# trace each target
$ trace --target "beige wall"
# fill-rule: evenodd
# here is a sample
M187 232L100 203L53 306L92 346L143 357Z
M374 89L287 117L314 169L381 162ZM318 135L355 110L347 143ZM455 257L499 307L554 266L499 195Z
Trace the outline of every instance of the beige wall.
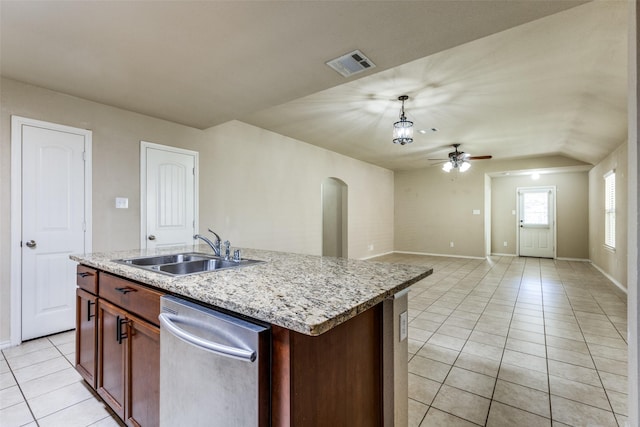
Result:
M232 122L204 131L88 101L7 79L1 79L0 112L0 344L10 339L10 268L11 264L10 229L10 145L10 116L14 115L93 130L93 251L105 251L139 248L140 222L139 174L140 140L200 151L200 216L201 232L210 225L234 245L315 254L321 252L321 184L325 177L338 177L349 185L349 255L355 259L393 251L393 172L254 127L238 122ZM115 196L129 198L129 210L114 209Z
M627 288L627 241L628 191L628 144L624 143L597 165L589 173L589 256L592 262L622 286ZM612 251L604 247L604 174L613 169L616 171L616 250Z
M395 172L395 250L398 251L480 257L484 257L486 253L485 216L485 194L487 190L485 174L507 171L550 168L573 166L585 166L581 162L560 156L549 156L540 158L506 161L475 161L470 169L464 173L445 173L438 167ZM491 217L491 236L501 236L500 231L495 229L499 221ZM479 210L481 215L474 215L473 210ZM450 247L450 242L454 242L454 247Z
M528 175L498 177L492 179L492 253L510 254L515 255L517 251L517 217L511 213L517 210L517 201L516 188L522 187L555 186L556 190L557 249L556 254L558 258L588 259L588 172L579 172L542 174L538 180L534 180ZM506 240L508 247L504 246Z
M420 253L447 254L483 257L485 252L484 239L484 172L479 168L472 168L463 174L445 173L438 166L410 171L396 172L395 187L395 250ZM472 215L473 209L480 209L481 215ZM449 246L452 241L455 247Z
M92 130L93 206L93 251L108 251L139 247L140 213L139 184L140 140L193 149L202 144L205 136L202 131L77 98L7 79L2 79L0 99L1 108L0 125L0 283L0 343L9 339L10 329L10 267L11 257L10 234L10 171L11 155L10 129L11 115L14 115ZM129 209L115 209L115 196L129 197Z
M368 164L237 121L232 121L206 131L208 143L201 148L200 188L201 194L200 217L201 231L210 226L235 245L241 246L320 255L322 250L322 223L321 186L326 177L336 177L348 185L348 254L350 258L362 258L393 251L393 171Z

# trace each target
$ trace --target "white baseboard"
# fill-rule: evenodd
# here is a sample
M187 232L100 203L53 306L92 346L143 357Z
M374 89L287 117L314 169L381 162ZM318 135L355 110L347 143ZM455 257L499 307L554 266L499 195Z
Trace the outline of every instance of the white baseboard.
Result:
M367 260L378 257L388 255L390 255L394 253L394 251L390 251L390 252L383 253L369 256L361 258L358 259L360 260Z
M457 255L447 254L425 253L421 252L399 251L394 251L393 253L403 254L416 255L428 256L445 257L459 258L470 259L478 259L483 260L487 258L483 257L469 256Z
M609 280L615 285L622 291L626 294L628 293L627 290L623 285L610 275L597 265L591 261L589 261L593 267L594 267L600 272Z
M491 253L491 256L499 256L512 257L516 257L519 256L515 254L499 253Z
M562 261L570 261L583 262L587 262L591 263L591 260L587 259L575 258L557 257L556 259Z
M0 350L2 350L13 346L12 342L9 340L5 341L0 342Z

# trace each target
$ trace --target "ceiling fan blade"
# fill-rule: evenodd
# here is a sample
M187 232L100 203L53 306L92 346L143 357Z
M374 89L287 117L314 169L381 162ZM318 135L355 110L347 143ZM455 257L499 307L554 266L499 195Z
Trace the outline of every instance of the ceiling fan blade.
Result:
M450 159L440 159L430 158L426 160L433 161L447 161Z
M466 159L468 160L477 160L490 159L493 157L490 155L485 155L481 156L471 156Z

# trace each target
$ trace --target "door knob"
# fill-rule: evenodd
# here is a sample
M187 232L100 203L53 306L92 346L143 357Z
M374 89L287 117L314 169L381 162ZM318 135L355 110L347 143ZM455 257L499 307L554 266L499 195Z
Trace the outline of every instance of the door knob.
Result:
M148 240L154 240L156 239L155 235L149 235L148 238Z
M37 244L36 243L34 240L29 240L31 241L26 242L26 246L30 248L35 248Z

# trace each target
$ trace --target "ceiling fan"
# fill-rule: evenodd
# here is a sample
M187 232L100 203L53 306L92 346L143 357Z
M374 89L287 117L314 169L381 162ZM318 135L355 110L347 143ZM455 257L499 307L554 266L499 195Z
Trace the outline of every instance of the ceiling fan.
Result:
M445 161L442 168L444 171L449 172L453 169L458 169L462 172L464 172L470 168L469 160L478 160L491 159L492 155L472 156L467 153L460 151L458 151L459 143L451 145L454 147L454 151L448 154L448 159L428 159L431 160L438 160Z

